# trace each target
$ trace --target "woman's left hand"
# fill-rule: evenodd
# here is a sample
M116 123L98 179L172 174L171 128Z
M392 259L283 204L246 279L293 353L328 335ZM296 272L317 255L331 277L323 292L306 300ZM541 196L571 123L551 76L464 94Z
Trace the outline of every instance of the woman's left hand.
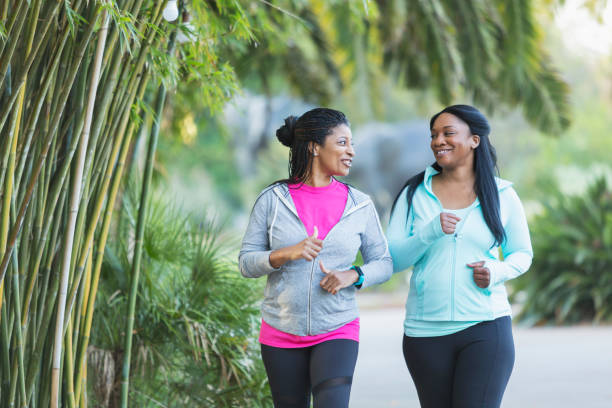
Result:
M351 285L358 280L359 276L355 270L351 269L345 271L331 270L327 269L320 260L320 269L324 272L326 276L321 280L320 285L323 289L333 294L337 294L340 289L345 288Z
M488 268L484 267L485 261L481 261L477 262L467 264L467 266L473 269L473 277L474 281L478 287L483 288L487 288L490 283L490 272Z

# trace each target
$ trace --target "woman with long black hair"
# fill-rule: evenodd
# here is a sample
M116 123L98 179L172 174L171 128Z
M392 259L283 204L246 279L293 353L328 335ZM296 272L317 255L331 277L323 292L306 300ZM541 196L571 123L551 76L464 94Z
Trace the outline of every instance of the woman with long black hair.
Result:
M290 147L289 178L272 184L261 193L254 204L239 256L240 271L245 277L254 278L266 276L267 282L262 305L262 320L259 338L262 356L268 377L275 408L309 408L311 394L315 408L348 408L351 385L358 351L359 321L355 295L356 289L385 281L392 275L392 263L374 205L368 196L354 188L338 181L334 177L348 175L354 155L351 130L344 114L332 109L316 108L299 117L289 116L275 134L282 144ZM351 266L359 250L363 258L363 267Z
M533 257L527 223L521 203L511 183L496 177L496 153L489 140L490 126L484 115L472 106L455 104L444 109L430 118L431 147L436 162L408 181L395 200L387 234L395 272L401 271L413 266L404 324L403 350L406 364L414 381L422 408L452 408L499 407L514 364L514 346L511 327L511 313L504 282L526 272ZM503 258L499 259L500 248Z

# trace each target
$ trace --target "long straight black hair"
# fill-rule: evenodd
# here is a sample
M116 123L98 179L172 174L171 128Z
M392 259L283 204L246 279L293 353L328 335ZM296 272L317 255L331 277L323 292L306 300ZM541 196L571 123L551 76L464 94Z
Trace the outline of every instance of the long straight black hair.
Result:
M474 188L480 203L485 221L495 240L492 246L501 245L506 237L501 220L499 194L494 175L499 174L496 152L489 139L490 127L488 120L478 109L468 105L452 105L435 114L430 121L430 129L432 129L435 121L442 113L449 113L464 121L469 127L471 133L480 136L480 144L474 151L474 160L475 182ZM403 189L407 187L407 211L410 212L413 197L417 188L424 180L425 170L408 180L400 190L394 201L391 212L392 214ZM432 167L441 173L443 169L435 162Z

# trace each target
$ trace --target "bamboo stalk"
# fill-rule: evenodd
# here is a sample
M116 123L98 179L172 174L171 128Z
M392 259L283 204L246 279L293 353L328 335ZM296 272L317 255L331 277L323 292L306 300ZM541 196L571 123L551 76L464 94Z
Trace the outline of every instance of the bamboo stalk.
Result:
M16 155L16 149L24 103L25 89L20 89L18 108L14 118L14 122L11 127L12 131L8 139L12 141L11 145L8 163L8 173L6 179L2 218L2 235L0 238L0 257L4 256L4 249L6 245L6 236L10 214L9 210L14 199L13 194L13 190ZM23 346L23 333L24 329L21 325L21 310L19 280L18 269L13 270L13 303L15 314L15 328L18 358L14 360L12 374L9 378L13 378L13 386L9 398L12 401L14 397L14 390L18 380L22 401L25 401L24 353ZM0 286L0 301L2 297L2 286ZM26 246L23 251L28 251Z
M9 2L9 0L3 0L3 2L0 14L0 20L5 21L7 17Z
M12 272L13 294L12 292L13 310L15 314L14 324L15 340L15 346L17 357L13 362L11 380L11 389L9 397L9 401L11 405L14 405L15 395L18 385L22 400L25 400L25 383L24 364L23 341L21 326L21 305L19 297L19 288L17 260L16 252L12 257L14 266Z
M62 169L58 172L57 183L50 194L51 199L47 201L47 207L50 212L54 211L62 186L67 176L71 160L69 160L76 149L76 143L73 143L68 150L68 155L66 160L64 161ZM32 269L33 273L32 273L26 296L24 309L27 313L29 303L30 303L32 294L33 286L36 280L37 274L42 257L42 252L44 249L44 241L38 248L38 253L35 259L35 264ZM46 237L52 224L53 217L48 217L45 223L41 236ZM38 112L41 111L44 94L41 94L40 98L37 102L36 109L37 114L33 115L34 119L38 119ZM33 120L33 124L29 125L28 142L34 134L36 121L37 120ZM50 81L45 81L45 89L49 89ZM57 67L57 63L52 69L55 70Z
M24 216L43 164L47 157L47 153L57 131L61 118L61 112L60 107L65 106L69 95L69 89L74 81L79 66L93 32L95 21L90 24L81 43L78 56L74 60L70 72L69 79L65 85L65 89L60 97L59 104L57 111L52 120L49 134L44 141L41 153L35 165L34 170L30 174L30 178L22 204L10 234L8 247L0 265L0 282L3 281L9 258L14 248L17 236L21 228ZM64 41L67 39L68 31L66 31Z
M1 202L0 212L8 211L8 216L3 216L5 243L0 249L0 311L1 359L0 407L16 404L31 407L57 406L58 402L72 406L87 406L87 352L105 247L114 217L114 208L125 174L125 160L133 140L135 123L130 121L134 100L140 100L145 90L149 72L145 64L151 55L150 47L160 43L158 22L165 1L155 1L150 8L145 0L123 0L120 7L145 33L140 42L135 40L132 49L138 56L124 54L113 44L119 39L119 27L109 28L97 81L99 86L92 114L81 95L89 61L97 58L92 51L92 25L100 13L100 2L45 2L38 0L23 2L0 0L0 4L28 7L26 22L20 28L17 14L11 28L20 34L6 42L1 55L13 55L7 62L12 64L13 94L5 93L0 109L0 135L2 139ZM87 20L89 24L74 31L68 30L64 4ZM40 27L30 42L33 46L30 54L24 53L25 32L34 33L36 21ZM56 353L60 353L59 380L54 382L55 360L42 357ZM6 182L10 176L12 180L12 192L5 198ZM64 297L63 319L60 314L63 287L70 290ZM89 131L87 147L82 142L88 127ZM41 16L31 20L43 3ZM19 370L13 375L7 375L14 366ZM55 322L55 331L51 326L52 317ZM10 399L11 388L17 390ZM7 139L12 131L15 139ZM9 153L12 167L9 172ZM58 326L63 326L58 337Z
M16 179L17 183L17 188L19 188L21 179L25 165L28 160L31 142L35 132L38 130L37 124L40 117L40 114L46 98L51 98L50 86L56 77L58 69L60 58L55 58L52 63L48 73L45 77L45 81L41 87L38 97L35 98L34 107L31 111L29 116L25 140L21 147L18 174Z
M45 38L49 31L53 18L52 18L58 11L60 3L58 2L54 6L46 24L43 29L42 38L36 45L29 56L26 60L23 67L23 71L18 79L15 90L19 90L24 84L25 80L30 68L36 57L41 45L45 42ZM14 91L14 95L10 98L7 104L3 106L3 110L0 116L0 132L3 128L7 118L12 109L17 97L18 93ZM68 29L65 34L67 39L69 33Z
M115 202L121 182L125 165L125 160L130 147L134 129L134 122L132 122L126 134L116 168L112 186L107 203L101 231L98 242L98 248L96 254L96 262L93 273L91 285L91 292L88 297L87 310L83 336L80 349L78 354L82 365L86 365L86 355L90 336L96 297L99 281L105 247L107 240ZM148 71L143 74L139 94L140 99L145 91L148 79ZM76 382L76 390L80 389L81 383L85 381L84 373L79 373Z
M85 380L82 384L81 389L77 391L77 397L83 397L76 401L79 408L86 408L87 406L87 366L86 362L82 364L79 370L79 373L83 372Z
M0 223L0 259L4 256L7 240L8 230L10 215L10 203L12 195L12 191L14 174L14 169L15 157L17 142L17 135L15 133L9 138L10 146L8 158L6 183L4 183L4 191L2 207L2 213ZM0 282L0 308L2 307L3 287L3 282Z
M7 373L7 375L3 375L3 381L0 388L4 394L8 394L8 390L10 383L10 377L8 374L11 368L10 359L9 336L8 321L7 308L5 305L0 312L0 328L3 340L0 344L2 344L2 357L1 362L3 370L2 371L3 373ZM3 303L6 303L6 299L3 299Z
M3 276L2 278L4 272L0 273L0 282L1 284L3 280ZM39 112L42 105L42 101L38 101L40 102L40 106L38 108ZM59 58L56 58L55 63L56 61L56 64L61 60ZM3 256L3 264L5 259L6 258L8 257L4 256ZM50 83L51 82L47 82L47 88ZM41 95L41 100L43 96L44 98L44 95ZM6 254L6 250L4 254L5 256ZM62 43L65 44L65 41ZM54 65L56 66L58 65ZM61 49L60 50L61 52Z
M29 402L31 398L34 388L36 377L37 367L42 364L41 357L45 345L51 342L46 342L48 330L55 305L57 288L59 284L59 279L52 279L51 273L51 265L54 257L51 255L47 257L47 262L43 272L44 276L42 280L42 295L40 301L40 307L37 314L41 316L39 324L35 331L35 337L36 341L32 349L30 361L28 367L26 390ZM49 252L54 253L56 245L59 238L60 223L55 223L49 244ZM57 210L57 215L62 213L61 206L62 208L67 195L67 189L62 189L60 200L60 205ZM51 358L44 361L51 361ZM46 372L48 371L40 370Z
M20 2L11 22L9 25L7 38L11 38L13 40L8 42L9 48L7 50L4 43L0 56L2 61L11 61L14 52L19 42L18 40L21 33L21 31L26 20L28 10L28 6L26 2ZM0 67L0 90L4 90L2 88L6 76L10 69L11 65L12 64L8 63Z
M116 127L121 121L120 119L114 119L118 112L122 115L132 102L130 95L133 88L137 83L133 78L129 82L130 85L116 92L115 85L119 82L128 82L127 76L131 71L135 77L141 72L144 65L150 48L153 43L158 37L158 33L154 30L150 28L145 35L145 39L140 49L139 56L134 68L130 70L129 64L122 64L118 65L124 54L120 53L118 48L116 51L117 56L114 62L113 68L109 73L109 78L105 79L111 84L106 89L102 99L109 102L110 97L114 95L113 103L109 106L115 106L115 110L110 112L111 117L105 118L109 104L103 104L104 114L98 114L93 126L92 133L95 141L99 135L106 118L106 123ZM112 34L109 52L104 56L104 66L112 54L111 50L118 37L118 33L116 29ZM152 25L155 26L159 24L161 17L161 8L163 1L158 3ZM89 150L86 169L88 178L92 167L94 158L93 149ZM143 0L139 0L132 10L133 14L140 10ZM130 0L126 5L126 10L133 4L133 0ZM118 108L116 107L128 103L127 107ZM121 66L123 69L119 75L118 70ZM146 23L142 21L142 27ZM109 134L114 135L114 131Z
M87 312L87 306L89 302L89 298L91 293L91 289L93 268L93 256L88 257L85 269L85 277L84 284L82 292L82 302L80 308L80 313L79 318L80 326L84 328L86 320ZM78 350L78 343L75 347L75 350ZM74 340L78 342L79 338L77 338ZM112 203L109 201L107 205ZM76 386L77 390L80 388ZM78 400L77 403L78 406Z
M8 155L7 170L5 177L4 191L2 207L2 216L0 228L0 259L4 256L5 250L7 243L8 225L10 218L11 201L13 197L13 191L16 149L18 137L18 131L23 108L24 92L20 91L19 96L20 101L17 112L16 111L7 142L10 146ZM17 328L18 336L18 345L20 353L18 358L20 366L23 363L23 353L21 347L21 332L20 327ZM2 301L4 289L4 281L0 282L0 309L2 306ZM8 379L16 377L10 376L8 372L9 366L7 366L5 372ZM5 339L8 347L10 333L7 332ZM18 282L17 283L17 293L12 297L19 296ZM10 393L13 394L13 386ZM19 325L20 321L14 324ZM16 382L12 384L16 387ZM23 370L19 373L24 374ZM14 364L18 363L17 359ZM15 313L19 313L18 309ZM20 379L23 380L23 375ZM23 389L25 392L25 385Z
M92 184L90 178L81 174L80 176L83 181L81 197L77 213L76 226L72 251L71 262L69 267L69 271L74 271L76 262L78 258L82 240L84 220L87 214L88 205L91 195L90 189ZM78 93L78 109L82 110L83 101L85 98L85 84L87 76L83 70L81 89ZM85 116L89 113L84 109L83 120L76 125L77 132L82 132L85 128ZM79 320L73 322L71 331L79 331ZM70 307L66 315L66 319L74 320ZM70 273L69 276L68 288L74 280L74 273ZM91 144L91 136L90 134L88 144ZM72 333L73 338L79 338ZM82 295L82 291L78 292Z
M6 175L8 167L8 162L11 149L12 140L8 136L4 140L6 146L2 145L2 158L0 162L0 186L5 186L4 185L4 179ZM4 202L4 189L0 187L0 213L4 212L2 205L3 200ZM6 244L0 247L0 251L4 252ZM0 287L2 287L2 283L0 281Z
M47 407L51 405L51 381L48 381L48 376L39 385L40 389L38 393L38 403L40 406ZM41 349L38 353L37 358L39 360L44 348L44 355L49 356L53 351L53 344L48 341L44 341L48 338L45 336L41 337L42 341L37 344ZM41 372L46 373L50 373L53 365L53 359L47 358L39 362L42 366ZM54 279L54 286L52 287L53 293L53 297L55 300L59 284L59 279ZM51 321L51 315L53 315L53 307L45 315L47 328ZM36 373L32 373L32 377L34 377Z
M73 365L73 352L72 348L73 340L72 335L73 331L72 324L72 319L70 319L68 324L68 328L67 333L64 339L66 346L66 352L64 353L65 359L66 374L67 400L67 405L71 408L76 408L75 399L73 383L74 372Z
M47 191L46 187L49 182L49 174L48 170L51 166L45 163L41 172L42 176L42 180L38 185L37 200L35 203L36 206L33 232L35 245L41 246L45 249L47 242L47 237L41 237L44 216L45 212L46 196ZM34 256L36 251L32 250L28 260L28 267L29 275L24 283L25 289L23 304L22 325L25 327L29 319L29 314L30 302L28 298L35 289L34 285L38 282L37 278L38 270L34 271L31 266L38 263ZM38 301L38 297L34 297L34 302ZM33 308L36 310L36 303ZM35 321L33 326L36 327ZM53 151L50 152L53 156Z
M115 106L123 95L130 95L130 90L123 87L116 89L115 86L120 80L125 80L126 73L129 72L130 64L120 64L126 54L114 46L119 37L119 29L115 28L112 33L107 46L108 51L104 54L103 66L108 66L110 58L115 58L108 73L108 77L103 80L109 84L103 92L102 100L105 101L102 105L101 113L97 113L93 126L92 134L93 140L97 141L105 121L111 124L115 122L106 117L109 106ZM91 169L92 163L94 158L93 145L87 155L86 173L88 179ZM136 67L133 72L141 72L141 64L144 64L143 53L147 48L141 46L140 55ZM130 0L123 6L127 11L133 4L134 0ZM138 7L133 10L134 14L138 13L143 0L139 0ZM108 105L111 96L114 97L115 104ZM118 72L119 68L123 68L121 73L118 77ZM155 33L151 33L155 38Z
M147 209L148 193L151 181L155 151L156 151L162 113L165 102L167 90L163 82L159 88L157 97L155 115L149 142L139 209L135 242L134 257L132 269L131 284L129 297L127 325L125 335L124 359L123 364L122 377L121 408L127 408L128 404L129 380L131 354L135 308L140 270L140 264L142 255L145 217ZM167 54L172 54L174 50L176 35L176 30L173 30L170 37Z
M75 351L78 351L78 347L81 336L81 330L83 330L86 313L88 298L90 291L92 268L93 261L91 256L88 256L85 268L85 274L84 283L81 290L79 292L79 298L74 312L75 318L73 338L73 347ZM76 387L77 396L80 392L79 387ZM78 397L75 397L77 406L79 404ZM75 360L78 360L78 356L75 355Z
M65 234L64 251L61 274L61 279L56 323L53 358L51 400L51 408L59 407L60 366L62 351L62 341L64 330L64 317L72 252L75 226L79 205L83 171L84 167L95 100L99 78L100 69L108 28L108 12L105 8L102 12L103 27L99 34L96 55L87 107L87 113L85 126L80 138L80 147L77 157L76 170L70 203L70 212ZM71 405L74 406L74 400Z
M87 256L89 255L94 236L96 226L98 222L102 209L106 192L110 183L110 178L112 174L112 168L107 167L107 171L102 184L101 190L105 194L99 194L90 218L90 223L86 235L80 259L77 265L76 278L72 286L70 293L68 310L72 310L72 305L74 301ZM139 83L138 79L144 65L147 54L147 50L151 43L147 43L145 47L142 49L128 89L128 93L125 103L126 109L121 110L123 113L118 132L112 132L117 134L117 141L113 145L112 151L110 154L110 159L106 159L107 162L114 163L118 155L121 141L124 136L127 125L130 118L130 113L127 107L131 106L135 98Z
M7 32L7 37L10 35L13 28L17 20L20 15L23 6L26 6L26 4L21 4L20 2L17 6L17 7L12 14L11 18L8 23L5 27Z

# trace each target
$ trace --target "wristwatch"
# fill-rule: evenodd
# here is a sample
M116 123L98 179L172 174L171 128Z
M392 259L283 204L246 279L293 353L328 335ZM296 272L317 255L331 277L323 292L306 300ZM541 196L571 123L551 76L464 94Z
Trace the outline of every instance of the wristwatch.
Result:
M358 274L358 278L357 280L353 285L360 289L363 283L364 279L364 274L362 270L359 266L354 266L354 265L349 268L355 270Z

